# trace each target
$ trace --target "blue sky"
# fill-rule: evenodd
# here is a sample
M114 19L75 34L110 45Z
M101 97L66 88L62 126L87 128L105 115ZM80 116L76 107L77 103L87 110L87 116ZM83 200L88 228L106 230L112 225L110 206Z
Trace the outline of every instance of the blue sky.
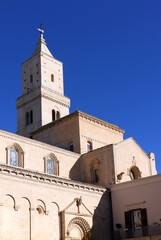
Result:
M124 137L127 138L132 136L147 153L153 151L156 155L157 170L161 174L161 1L137 0L96 0L62 0L56 1L28 0L18 1L1 1L0 12L0 52L1 74L0 80L1 84L0 93L0 107L1 111L0 124L0 129L16 133L17 113L15 103L16 98L21 96L21 63L28 59L34 51L40 33L36 30L42 21L45 32L44 35L48 47L56 59L61 60L64 64L64 75L65 95L71 98L71 106L70 113L78 109L109 122L117 125L126 131Z

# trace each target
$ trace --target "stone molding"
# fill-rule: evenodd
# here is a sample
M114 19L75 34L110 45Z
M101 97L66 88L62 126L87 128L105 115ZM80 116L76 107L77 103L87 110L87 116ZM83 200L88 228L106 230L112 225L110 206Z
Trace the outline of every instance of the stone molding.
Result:
M88 184L79 182L73 180L61 178L56 176L38 172L37 171L29 170L17 167L8 166L4 164L0 164L0 173L4 173L25 178L26 179L36 180L40 182L45 182L53 184L58 184L56 185L62 186L71 187L76 189L89 191L103 194L106 190L106 188L100 186L96 186L92 184Z
M96 139L83 135L81 135L81 137L86 139L87 140L100 143L106 145L104 146L108 145L108 143L102 142Z
M14 142L18 141L18 143L23 143L41 148L43 147L44 148L49 151L53 153L54 151L54 154L57 153L66 155L71 157L75 156L79 157L82 156L78 153L72 152L68 150L55 146L45 143L41 142L40 141L28 138L12 133L2 130L0 130L0 137L8 138L9 139L14 141Z
M79 111L77 111L78 115L79 116L85 119L87 119L96 123L104 126L109 128L113 130L115 130L122 133L125 133L125 130L121 129L116 125L112 124L97 118L83 112Z
M78 116L76 117L81 117L85 119L89 119L89 120L94 122L92 123L98 123L98 124L109 128L109 129L117 131L123 134L126 131L122 129L121 129L117 126L104 121L100 119L94 117L78 110L74 112L59 119L53 122L47 124L41 127L35 131L32 132L32 134L34 134L40 132L44 129L51 128L57 124L59 124L63 122L63 121L67 121L67 120L72 118L73 117Z
M69 103L65 101L62 102L61 100L58 100L52 97L50 97L43 93L44 94L39 94L39 95L35 97L30 100L29 100L24 103L20 103L18 106L18 101L20 98L15 102L17 102L16 106L17 104L17 109L18 109L25 106L26 105L42 97L46 98L47 99L55 102L62 105L63 106L70 108L68 107L70 107L70 103ZM62 97L67 98L65 96Z
M47 59L51 59L49 60L59 64L61 67L63 63L64 62L62 62L59 60L58 60L52 56L49 55L43 52L43 53L38 54L30 57L29 59L22 63L22 65L27 64L25 63L33 61L34 57L35 59L43 56L45 58L46 56ZM42 64L41 65L42 67Z

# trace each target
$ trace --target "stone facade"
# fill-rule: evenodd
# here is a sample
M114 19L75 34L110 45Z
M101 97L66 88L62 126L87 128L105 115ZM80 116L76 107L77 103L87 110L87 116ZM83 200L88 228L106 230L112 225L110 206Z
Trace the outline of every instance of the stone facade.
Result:
M0 239L17 239L15 240L30 239L72 239L72 231L77 230L76 237L88 239L93 234L94 236L98 235L103 239L110 239L111 225L111 212L109 198L105 188L80 183L69 180L47 175L36 172L0 164L0 182L1 188L0 211L0 229L1 235ZM106 212L99 210L99 207L106 210ZM98 232L97 225L102 226ZM104 231L102 231L101 228L106 229L106 236ZM75 221L72 226L71 221ZM82 229L80 232L78 228Z
M30 59L22 64L22 95L16 102L18 118L17 121L17 134L13 134L0 130L0 240L42 240L60 239L65 240L87 240L91 239L96 240L102 240L113 239L112 232L112 215L111 196L110 192L111 186L118 186L132 180L155 175L156 174L155 163L155 158L152 152L148 156L132 138L123 140L124 131L117 126L96 118L85 113L79 111L69 114L70 99L64 96L63 77L63 64L54 58L48 49L43 38L43 30L39 28L41 35L37 47ZM113 207L117 204L115 201Z
M72 143L73 147L73 151L82 154L87 152L87 143L89 142L91 145L91 150L99 148L106 145L119 142L123 140L123 135L124 131L117 126L106 122L94 117L80 111L75 112L67 116L56 121L50 123L42 127L31 133L34 139L53 145L69 150Z

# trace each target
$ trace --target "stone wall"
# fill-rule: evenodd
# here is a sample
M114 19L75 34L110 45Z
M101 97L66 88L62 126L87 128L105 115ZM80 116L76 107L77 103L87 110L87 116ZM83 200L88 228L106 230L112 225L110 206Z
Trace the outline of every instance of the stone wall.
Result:
M81 233L77 232L80 228L86 239L104 240L111 239L112 222L111 213L111 208L109 195L105 188L87 184L72 181L31 171L14 167L7 166L0 164L0 183L1 187L0 204L0 226L1 240L26 240L30 239L34 240L69 239L71 235L76 237Z
M11 147L12 145L17 144L22 150L24 154L24 168L37 171L44 173L45 171L45 159L49 154L53 154L59 163L59 176L69 178L69 174L71 169L77 160L80 156L80 155L63 149L46 144L30 139L13 134L0 130L0 157L1 155L0 163L6 164L11 164L9 162L7 163L7 149ZM79 168L75 170L79 172Z
M47 125L39 129L33 133L33 138L40 141L61 147L65 149L69 149L71 144L73 144L75 152L83 154L87 152L87 142L90 141L91 143L92 149L96 149L107 145L119 142L123 140L123 136L124 130L123 130L116 126L101 120L79 111L77 111L65 117Z

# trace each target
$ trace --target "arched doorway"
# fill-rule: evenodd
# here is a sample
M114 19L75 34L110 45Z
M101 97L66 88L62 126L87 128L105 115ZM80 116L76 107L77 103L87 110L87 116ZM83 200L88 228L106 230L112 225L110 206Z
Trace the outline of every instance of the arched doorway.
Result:
M69 224L67 230L67 237L68 235L67 239L72 240L89 240L90 238L91 233L90 232L90 227L88 223L85 219L79 217L75 217L77 218L72 219Z

